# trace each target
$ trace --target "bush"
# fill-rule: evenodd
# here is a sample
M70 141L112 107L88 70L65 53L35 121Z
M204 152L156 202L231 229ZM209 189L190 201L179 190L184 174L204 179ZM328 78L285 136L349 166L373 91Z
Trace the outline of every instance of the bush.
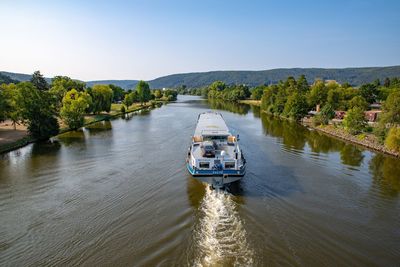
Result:
M353 107L355 108L349 110L346 115L343 121L343 124L348 132L352 134L358 134L364 131L367 125L365 117L364 112L361 108L357 107Z
M400 127L392 127L389 131L387 136L385 140L385 146L388 148L397 152L400 152Z
M126 113L126 109L124 105L122 105L120 110L121 112L122 113Z

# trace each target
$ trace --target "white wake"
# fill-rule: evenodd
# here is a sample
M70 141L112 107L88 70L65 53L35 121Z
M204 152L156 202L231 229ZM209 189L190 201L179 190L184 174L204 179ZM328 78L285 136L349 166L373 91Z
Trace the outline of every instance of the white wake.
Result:
M224 191L220 190L211 190L207 185L205 196L202 201L200 208L200 221L196 226L194 236L196 258L195 256L194 266L249 266L253 265L253 252L250 248L246 238L246 232L236 210L236 204L233 200L231 195Z

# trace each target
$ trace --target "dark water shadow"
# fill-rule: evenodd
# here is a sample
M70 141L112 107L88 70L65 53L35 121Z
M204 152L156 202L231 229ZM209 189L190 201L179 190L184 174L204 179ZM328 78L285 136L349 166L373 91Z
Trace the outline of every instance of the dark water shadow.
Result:
M83 129L77 129L79 130L67 132L62 134L58 135L55 140L59 141L61 143L66 146L70 146L77 143L81 144L85 144L86 139L85 132Z

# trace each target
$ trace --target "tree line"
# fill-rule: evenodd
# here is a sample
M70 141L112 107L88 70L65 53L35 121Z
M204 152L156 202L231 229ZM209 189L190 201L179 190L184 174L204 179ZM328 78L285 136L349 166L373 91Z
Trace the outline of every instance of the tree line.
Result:
M4 77L0 77L2 82L0 86L0 122L6 120L10 120L14 126L14 130L17 124L26 124L29 132L32 137L38 140L45 140L59 133L60 127L60 121L63 121L69 129L78 129L84 125L84 116L87 114L98 114L102 112L110 112L112 103L122 103L121 111L125 112L125 110L135 103L143 104L151 100L162 100L169 101L176 100L177 92L173 90L159 90L151 91L148 83L141 81L137 84L135 89L126 91L120 87L113 85L96 85L87 88L85 83L80 81L74 80L66 76L55 76L49 84L40 72L41 71L35 71L30 81L20 82L10 79Z
M264 112L294 120L301 120L312 110L316 111L318 105L320 109L312 119L315 125L326 125L335 115L335 111L342 111L346 112L342 125L348 132L355 135L367 132L373 132L381 142L391 149L400 151L400 78L387 78L382 81L378 80L354 88L348 83L340 84L334 81L317 80L310 85L305 76L301 74L298 78L290 77L273 85L262 85L252 88L245 85L227 85L221 81L216 81L206 87L188 89L184 87L178 88L178 92L185 94L200 95L212 99L219 99L227 101L236 101L248 98L261 101L261 108ZM375 127L370 127L367 123L364 112L374 103L383 103L382 112Z

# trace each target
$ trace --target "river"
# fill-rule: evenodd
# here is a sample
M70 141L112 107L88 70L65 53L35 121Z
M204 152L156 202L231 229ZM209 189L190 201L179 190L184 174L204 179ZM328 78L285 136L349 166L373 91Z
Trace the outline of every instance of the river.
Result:
M155 109L92 125L80 131L67 133L55 138L53 143L31 145L0 156L0 266L52 266L56 265L111 266L400 266L400 160L370 151L320 134L297 124L273 118L248 105L213 102L209 103L197 97L179 96L178 101ZM248 162L247 173L241 181L222 191L214 190L192 178L185 168L185 158L198 114L211 109L220 110L233 133L240 134L241 146Z

